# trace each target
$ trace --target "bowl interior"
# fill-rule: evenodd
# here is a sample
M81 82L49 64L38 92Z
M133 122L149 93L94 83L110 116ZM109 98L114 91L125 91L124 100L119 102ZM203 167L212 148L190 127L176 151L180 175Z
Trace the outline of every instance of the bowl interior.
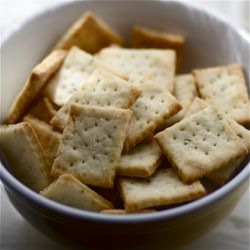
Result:
M57 5L33 17L24 23L19 25L8 35L3 39L2 48L2 71L1 84L2 88L1 99L1 120L5 116L11 104L23 85L32 67L38 63L51 49L56 41L73 22L85 11L92 11L102 18L112 27L119 32L129 41L129 37L132 26L136 24L159 30L172 32L173 33L184 35L186 39L186 44L183 57L183 72L189 72L194 68L201 68L207 66L223 65L237 62L243 64L245 68L247 77L249 74L249 55L245 52L249 51L249 43L234 29L223 20L214 16L195 7L191 7L186 4L178 2L156 1L139 1L135 2L125 1L76 1L61 5Z

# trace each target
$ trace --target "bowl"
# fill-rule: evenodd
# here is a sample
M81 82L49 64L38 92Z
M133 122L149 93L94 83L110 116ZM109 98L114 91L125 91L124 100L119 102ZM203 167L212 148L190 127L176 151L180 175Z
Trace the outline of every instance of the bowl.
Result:
M244 65L247 77L249 80L249 48L250 40L249 36L219 16L188 3L165 1L74 1L55 5L43 11L17 26L3 38L1 47L2 51L2 89L1 114L3 118L32 68L46 55L66 29L85 11L89 10L94 12L127 38L133 24L139 24L156 29L184 35L188 39L184 51L182 72L189 72L193 68L228 64L238 62ZM182 246L199 237L213 228L232 211L248 187L249 173L249 158L241 170L231 181L212 193L200 199L187 204L150 214L126 215L107 215L88 212L65 206L47 199L32 191L17 180L8 170L7 164L3 163L0 167L0 176L8 196L12 204L26 220L38 230L53 239L67 246L82 249L89 246L94 247L122 249L129 246L132 250L136 245L146 249L172 249Z

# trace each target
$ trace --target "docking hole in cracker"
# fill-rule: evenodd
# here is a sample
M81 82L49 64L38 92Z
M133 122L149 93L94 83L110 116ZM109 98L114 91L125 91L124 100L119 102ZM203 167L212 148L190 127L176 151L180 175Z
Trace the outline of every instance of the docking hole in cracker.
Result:
M136 216L140 214L148 215L181 206L207 195L207 183L213 184L213 192L235 177L244 167L250 153L250 131L244 126L250 123L249 96L243 66L238 64L215 66L215 67L191 69L187 72L181 72L184 48L192 45L188 34L169 34L167 26L157 31L135 24L131 26L130 39L124 39L101 18L90 12L86 12L70 27L51 50L52 52L31 71L22 89L13 103L3 125L0 126L0 150L7 162L7 169L22 183L48 199L79 209L100 213L104 216ZM123 47L123 40L131 41L131 48Z

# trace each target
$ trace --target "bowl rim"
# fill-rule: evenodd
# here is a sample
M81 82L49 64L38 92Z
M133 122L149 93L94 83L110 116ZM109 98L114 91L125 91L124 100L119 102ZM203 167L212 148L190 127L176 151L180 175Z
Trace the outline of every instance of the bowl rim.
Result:
M107 223L125 223L134 224L171 219L192 213L215 203L225 197L234 190L236 189L248 179L250 175L250 162L248 162L246 166L230 181L223 186L209 194L199 199L186 204L153 213L145 214L134 214L122 215L104 214L96 213L75 208L64 205L48 199L28 188L17 179L0 163L0 179L6 187L21 195L22 199L26 198L26 199L44 209L55 213L56 214L72 218ZM247 43L250 45L250 35L244 30L236 26L220 14L212 10L203 8L197 4L183 1L173 1L155 0L154 4L167 4L169 3L178 5L184 8L191 8L197 12L201 12L212 17L218 21L229 27L243 39ZM15 25L3 35L0 44L1 49L6 42L20 29L27 24L50 11L54 11L75 3L73 2L58 2L35 13L27 18L23 21ZM106 2L113 2L109 0L107 1L94 1L103 4ZM136 1L138 2L144 3L149 1ZM89 2L89 0L85 0L82 2ZM126 1L127 3L135 1Z

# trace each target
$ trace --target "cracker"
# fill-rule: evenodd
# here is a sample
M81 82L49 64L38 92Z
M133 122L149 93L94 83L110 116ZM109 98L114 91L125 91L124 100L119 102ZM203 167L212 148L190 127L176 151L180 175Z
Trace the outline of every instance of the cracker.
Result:
M86 184L105 187L112 187L113 185L115 174L115 168L120 157L131 116L131 110L98 107L73 104L70 112L71 118L68 123L63 132L62 142L59 147L58 151L58 155L54 162L52 169L52 173L56 176L65 173L70 173Z
M134 87L133 85L117 76L112 73L102 69L97 69L88 79L81 90L77 91L63 107L56 114L51 121L52 125L62 130L67 123L69 116L69 110L72 103L75 103L85 105L90 105L104 107L108 107L125 108L129 108L137 99L141 92L138 88Z
M58 69L61 65L66 55L66 51L58 50L53 52L49 55L39 64L33 69L30 75L23 88L12 105L9 113L4 123L10 124L19 122L31 106L31 105L41 93L41 92L47 83L49 79Z
M186 184L181 181L176 174L171 168L166 169L162 169L157 171L152 177L144 179L134 179L124 178L120 180L120 186L121 194L124 200L125 206L125 211L130 212L141 210L147 208L159 206L174 205L182 203L193 200L199 198L207 193L201 183L197 181L191 184Z
M124 215L129 214L125 209L105 209L107 210L102 210L101 213L104 214L120 215ZM133 212L135 213L133 214L144 213L149 213L156 212L156 210L152 209L144 209L142 210Z
M165 32L162 32L147 28L139 26L134 26L132 32L132 47L137 48L145 48L166 49L173 49L176 51L177 57L177 65L180 65L181 62L182 52L185 40L183 36L173 34Z
M245 156L231 162L227 165L221 169L215 171L211 173L208 177L211 181L219 185L222 185L230 179L234 174L244 160ZM226 120L229 125L233 130L238 137L242 144L250 151L250 131L242 126L232 119L227 117ZM198 98L195 98L191 105L190 105L186 111L184 116L187 117L200 111L204 109L210 105L206 103L206 102Z
M245 78L244 77L242 66L238 64L234 64L236 65L232 65L217 67L195 70L193 72L196 82L198 86L201 97L210 103L218 108L224 113L241 124L249 123L250 119L249 106L249 101Z
M164 124L159 128L159 131L171 126L176 123L182 119L186 109L192 102L194 99L198 94L196 88L196 87L192 74L187 74L183 75L179 75L175 77L174 92L174 94L176 98L182 106L182 110L181 110L176 114L170 118L166 120L165 120Z
M99 51L99 50L112 44L122 45L123 41L119 34L118 34L113 30L99 18L90 12L86 12L85 14L76 21L64 35L60 40L56 46L56 48L64 49L69 50L72 46L76 46L89 53L93 54Z
M55 181L51 184L44 190L40 193L44 196L57 202L62 203L66 205L90 211L100 212L104 209L112 209L113 205L108 201L75 178L74 176L67 174L62 175Z
M141 96L137 100L130 108L133 112L133 114L127 137L125 142L124 149L127 152L136 145L143 141L147 137L153 136L155 129L161 125L164 121L166 119L178 112L181 108L175 97L165 88L161 87L157 85L155 86L151 84L144 84Z
M53 104L52 104L48 98L44 97L32 107L28 114L34 116L40 120L42 120L48 123L49 123L52 118L56 113L57 111Z
M52 127L46 123L33 117L29 115L24 117L24 121L28 122L29 124L33 129L37 136L41 144L43 150L49 162L49 165L52 166L60 143L61 138L61 134L55 131L53 131Z
M159 85L168 88L170 92L173 92L174 85L175 65L175 51L171 50L144 49L135 49L113 48L106 48L102 50L97 56L100 60L119 72L121 72L128 77L128 81L134 84L141 86L147 83L151 85Z
M234 120L228 117L225 117L226 120L229 125L241 141L241 142L250 152L250 131L241 125L239 124ZM199 98L195 98L193 102L191 104L186 111L185 116L186 117L190 116L210 106L209 104Z
M157 143L154 141L150 141L152 142L139 144L134 148L127 154L122 155L116 168L116 173L119 175L131 176L138 177L148 177L152 175L155 171L161 162L161 157L162 155L161 150Z
M232 161L245 156L247 154L247 150L227 123L222 114L217 112L217 110L211 107L209 107L187 118L157 134L155 137L163 150L163 152L171 163L173 167L177 170L178 174L184 182L191 182L199 179L202 177L207 175L216 170L224 167Z
M18 178L19 180L32 189L36 191L40 191L49 185L51 181L50 168L37 137L32 129L28 123L24 122L14 125L2 126L0 130L0 149L4 154L11 170L14 176Z

